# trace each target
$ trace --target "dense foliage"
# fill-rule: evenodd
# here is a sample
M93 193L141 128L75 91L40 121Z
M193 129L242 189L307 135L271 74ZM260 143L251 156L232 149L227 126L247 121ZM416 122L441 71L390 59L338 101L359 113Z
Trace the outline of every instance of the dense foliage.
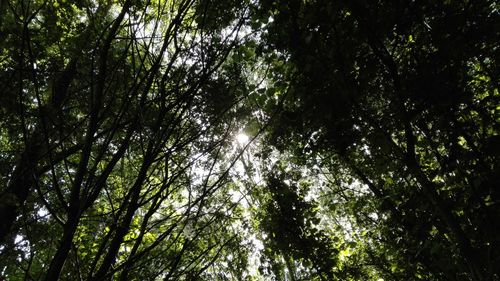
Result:
M494 1L368 1L282 0L272 1L160 0L76 1L58 0L0 1L0 280L466 280L500 280L500 103L498 62L500 55L500 5Z

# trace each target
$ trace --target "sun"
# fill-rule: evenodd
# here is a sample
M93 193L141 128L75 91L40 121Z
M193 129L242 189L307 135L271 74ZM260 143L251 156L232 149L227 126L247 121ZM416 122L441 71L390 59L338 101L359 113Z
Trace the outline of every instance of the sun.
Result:
M238 133L236 136L236 140L239 144L244 145L248 143L249 142L249 138L246 134L242 133Z

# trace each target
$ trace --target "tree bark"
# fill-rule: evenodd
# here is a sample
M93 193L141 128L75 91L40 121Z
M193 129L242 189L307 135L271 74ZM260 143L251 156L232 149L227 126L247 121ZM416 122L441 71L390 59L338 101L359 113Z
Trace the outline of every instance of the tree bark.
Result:
M80 216L78 206L72 206L70 212L69 218L64 227L64 232L55 255L54 256L51 262L44 281L53 281L58 280L63 267L69 252L71 249L73 238L77 228Z

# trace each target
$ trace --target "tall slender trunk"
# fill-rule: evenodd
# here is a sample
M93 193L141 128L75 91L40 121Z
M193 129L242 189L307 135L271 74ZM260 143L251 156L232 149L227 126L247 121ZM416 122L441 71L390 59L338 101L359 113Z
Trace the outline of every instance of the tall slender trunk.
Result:
M21 157L14 170L10 181L7 188L0 196L0 244L4 243L8 234L12 231L12 227L20 212L20 209L24 204L29 195L31 187L34 186L36 179L36 163L40 157L40 153L42 150L42 142L35 138L32 138L27 145L27 147Z
M77 207L73 206L70 212L68 220L64 226L64 231L63 236L59 242L59 246L51 262L44 281L53 281L58 280L63 267L72 245L73 238L78 226L80 215L80 213Z
M131 189L132 195L130 201L126 206L127 207L127 211L116 230L116 232L111 242L107 253L103 260L102 264L94 276L90 277L89 280L95 281L103 279L108 272L110 268L115 262L120 247L123 242L123 240L130 228L131 223L138 206L137 202L138 202L142 185L147 176L147 171L152 162L152 159L145 159L145 161L134 184Z
M139 236L137 238L131 251L130 252L129 259L134 257L139 249L140 246L146 233L149 220L153 215L161 204L157 204L160 199L160 194L157 195L153 201L141 224ZM133 263L129 263L129 264L125 266L120 275L118 281L126 281L129 279L128 276L132 268Z

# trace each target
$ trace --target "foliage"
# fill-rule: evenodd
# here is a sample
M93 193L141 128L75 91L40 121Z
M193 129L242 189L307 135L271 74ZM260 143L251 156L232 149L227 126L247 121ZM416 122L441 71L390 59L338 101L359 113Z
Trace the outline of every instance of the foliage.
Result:
M497 106L499 102L498 87L497 47L498 7L492 2L431 1L406 5L384 1L371 3L364 1L335 2L323 1L264 1L265 8L269 10L274 19L267 36L270 46L289 53L288 61L295 69L290 94L281 106L282 112L268 139L281 150L291 151L299 162L305 160L340 179L328 182L325 192L331 201L323 201L326 206L336 204L343 195L363 204L348 203L330 208L348 208L355 215L358 227L365 228L364 216L373 212L377 215L372 239L383 243L367 253L370 261L379 263L384 256L389 269L383 278L398 279L415 279L490 280L498 278L497 259L499 251L495 223L498 212L497 203L498 148L495 144L499 133ZM366 196L330 194L329 189L338 189L352 177L371 191ZM348 190L355 186L351 180ZM368 247L377 245L371 241Z
M500 99L498 77L500 7L493 1L422 1L418 2L294 0L290 1L138 0L101 1L25 0L0 2L0 212L0 280L452 280L499 280L500 247L499 240Z

